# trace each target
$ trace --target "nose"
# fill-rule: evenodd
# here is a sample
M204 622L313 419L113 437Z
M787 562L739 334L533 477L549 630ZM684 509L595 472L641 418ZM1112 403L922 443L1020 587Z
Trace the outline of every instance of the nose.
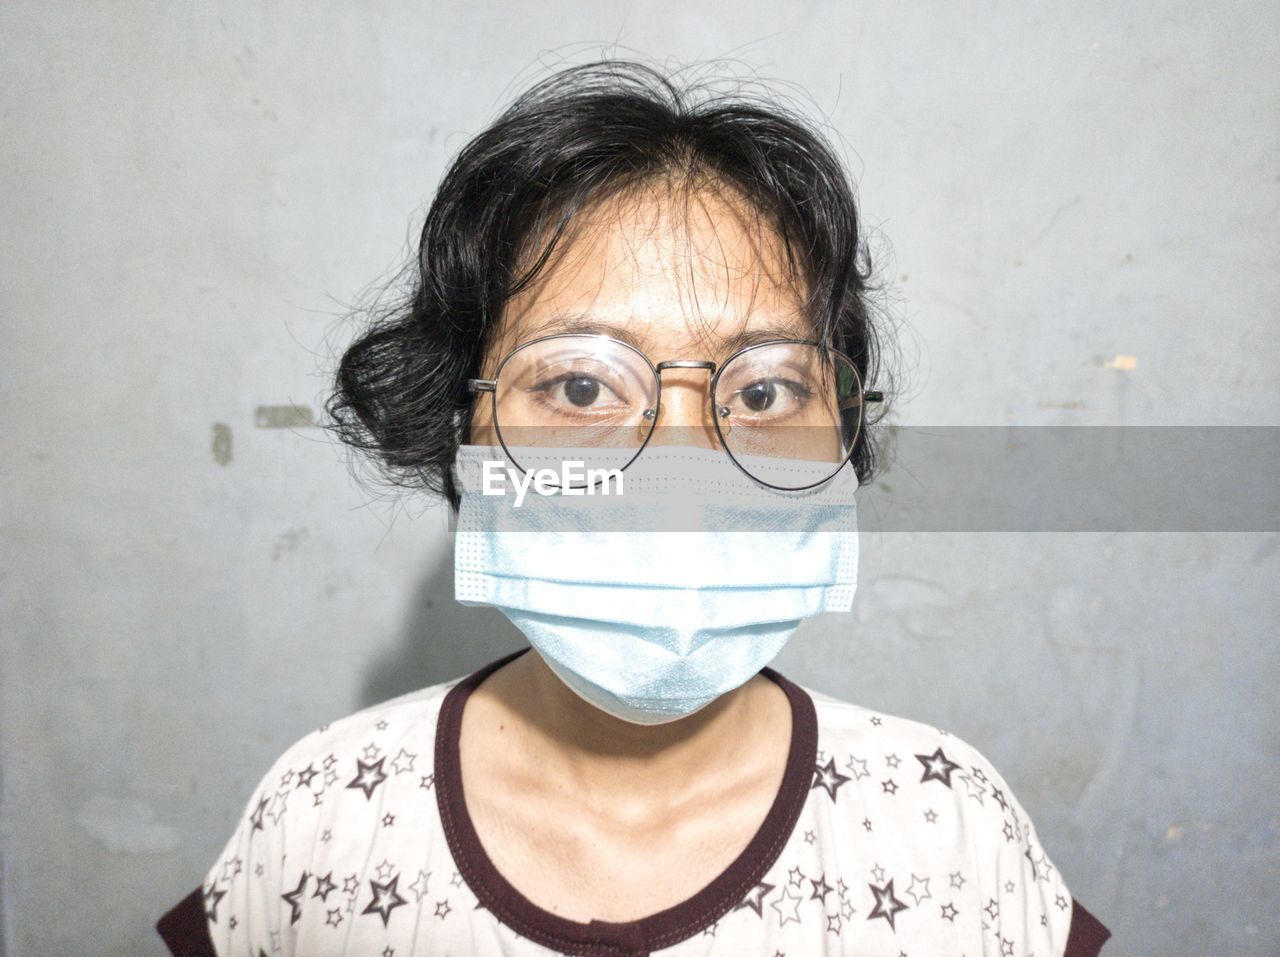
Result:
M722 448L715 426L711 418L710 383L715 371L715 364L708 361L676 360L658 363L657 368L661 383L658 418L649 444L657 445L686 446L711 449Z

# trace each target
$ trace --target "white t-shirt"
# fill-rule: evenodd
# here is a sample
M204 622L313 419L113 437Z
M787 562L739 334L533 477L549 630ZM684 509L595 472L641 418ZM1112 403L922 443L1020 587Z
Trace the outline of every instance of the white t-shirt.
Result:
M234 833L200 888L161 920L160 929L175 955L231 957L458 957L487 954L535 957L557 954L675 957L857 955L861 957L1081 957L1096 954L1108 933L1072 896L1040 844L1030 820L1002 778L978 751L942 730L835 700L764 670L786 692L792 708L792 742L783 782L762 827L730 867L690 899L658 914L625 923L571 921L535 906L497 872L480 845L462 799L457 744L463 704L471 690L513 654L463 678L402 696L321 728L284 752L256 789Z

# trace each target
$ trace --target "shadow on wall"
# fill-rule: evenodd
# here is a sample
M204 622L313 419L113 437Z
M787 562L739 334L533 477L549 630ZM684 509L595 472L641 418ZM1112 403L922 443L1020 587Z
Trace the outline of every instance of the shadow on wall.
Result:
M412 600L399 645L374 663L361 689L360 707L364 708L418 689L464 676L495 659L527 645L525 638L496 607L465 607L454 600L452 548L445 557L420 583Z

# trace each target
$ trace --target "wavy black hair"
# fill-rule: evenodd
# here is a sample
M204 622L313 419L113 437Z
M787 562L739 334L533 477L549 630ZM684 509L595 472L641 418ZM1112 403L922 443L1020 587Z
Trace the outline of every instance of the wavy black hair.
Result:
M681 180L731 188L778 235L816 338L852 357L865 384L886 393L866 425L876 424L888 410L871 262L850 180L841 162L814 126L767 94L717 91L714 80L679 84L674 74L631 60L606 60L563 69L522 93L453 159L428 210L416 258L398 301L382 309L341 357L326 405L330 428L345 444L367 453L390 484L443 494L455 509L459 501L450 467L469 426L471 402L466 379L478 376L487 345L510 298L536 280L577 211L654 180ZM851 458L861 485L876 472L877 452L873 429L863 427Z

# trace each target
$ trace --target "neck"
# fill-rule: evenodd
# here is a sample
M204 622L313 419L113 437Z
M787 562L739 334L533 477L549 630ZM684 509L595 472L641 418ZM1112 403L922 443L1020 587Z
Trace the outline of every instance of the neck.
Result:
M615 801L621 795L633 800L652 795L669 801L673 790L696 791L706 779L706 769L749 766L754 743L776 734L781 710L790 711L784 693L770 680L760 675L687 717L656 725L640 725L617 718L595 707L571 690L551 670L533 648L490 677L477 693L492 683L492 700L520 732L530 756L560 774L584 795Z

